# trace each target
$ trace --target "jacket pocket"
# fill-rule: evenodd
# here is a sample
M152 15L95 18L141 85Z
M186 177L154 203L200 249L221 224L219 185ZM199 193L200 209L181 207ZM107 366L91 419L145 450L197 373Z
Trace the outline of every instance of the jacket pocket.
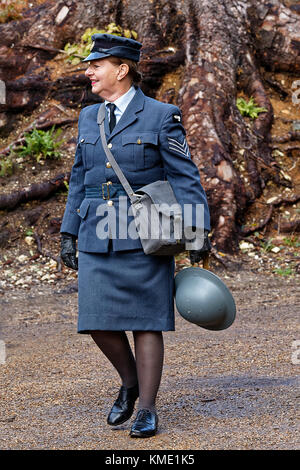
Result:
M84 199L81 204L79 208L77 209L77 213L82 220L84 220L86 218L90 204L90 203L91 202L86 199Z
M135 169L139 170L151 167L154 163L158 156L158 133L147 131L143 132L136 133L130 133L122 135L122 146L126 146L126 152L129 152L134 164Z
M80 146L81 144L82 154L83 164L85 169L88 170L92 168L94 164L95 156L95 151L97 140L99 139L99 135L92 134L94 135L81 135L79 138Z

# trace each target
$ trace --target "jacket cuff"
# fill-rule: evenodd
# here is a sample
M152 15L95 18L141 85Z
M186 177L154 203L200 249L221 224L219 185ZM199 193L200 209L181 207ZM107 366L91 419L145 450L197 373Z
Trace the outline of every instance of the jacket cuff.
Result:
M60 230L60 233L66 232L77 237L78 235L79 228L81 221L81 219L75 210L67 203Z

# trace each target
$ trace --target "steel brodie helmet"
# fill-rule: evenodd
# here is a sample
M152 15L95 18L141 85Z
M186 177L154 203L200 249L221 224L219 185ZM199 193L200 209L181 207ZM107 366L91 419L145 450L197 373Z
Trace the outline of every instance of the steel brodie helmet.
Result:
M175 277L175 300L177 309L181 316L188 321L209 330L222 330L227 328L233 323L236 313L236 309L235 302L231 293L221 279L210 271L197 267L191 267L181 270Z

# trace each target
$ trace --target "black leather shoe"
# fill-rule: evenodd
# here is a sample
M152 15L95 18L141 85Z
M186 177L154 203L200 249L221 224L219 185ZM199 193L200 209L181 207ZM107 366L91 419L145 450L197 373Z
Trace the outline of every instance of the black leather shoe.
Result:
M157 430L158 423L158 419L157 414L146 409L142 409L138 411L137 416L131 428L130 437L134 437L143 438L150 437L156 434Z
M124 386L121 386L118 397L113 406L107 418L107 423L110 425L115 426L123 423L129 419L132 415L134 410L134 406L135 402L139 395L138 384L133 387L129 388L125 388Z

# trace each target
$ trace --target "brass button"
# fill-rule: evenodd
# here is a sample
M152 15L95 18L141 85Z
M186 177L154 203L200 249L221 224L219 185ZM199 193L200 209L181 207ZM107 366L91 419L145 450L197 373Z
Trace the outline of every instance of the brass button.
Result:
M112 147L112 143L110 143L107 145L110 150Z
M79 141L82 143L86 140L83 138Z
M113 201L111 200L110 199L107 203L108 206L113 206Z
M142 144L142 142L140 138L137 140L137 144Z
M78 207L77 212L78 213L80 213L80 209Z
M107 168L111 168L111 166L110 162L107 162L106 165Z

